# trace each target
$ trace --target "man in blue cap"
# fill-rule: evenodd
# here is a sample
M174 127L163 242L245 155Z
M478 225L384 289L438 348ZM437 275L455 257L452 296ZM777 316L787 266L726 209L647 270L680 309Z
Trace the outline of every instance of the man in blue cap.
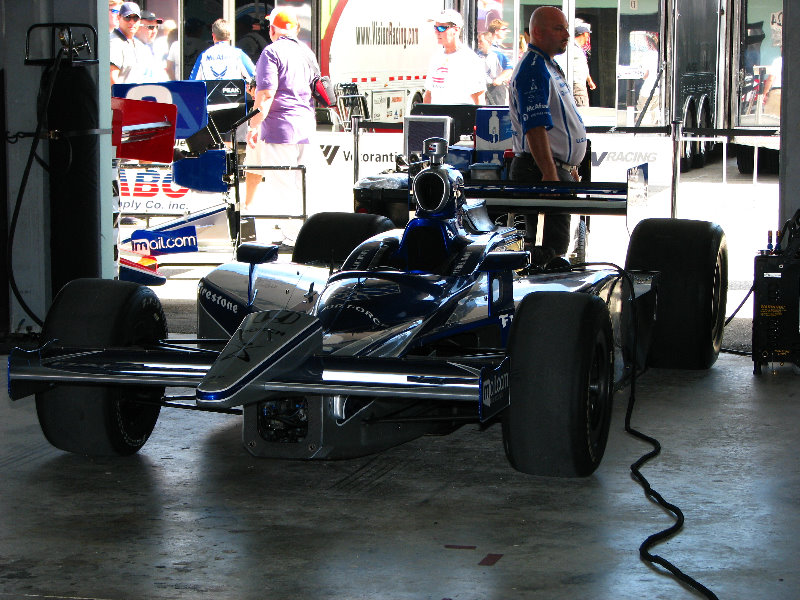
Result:
M142 42L135 37L140 25L141 11L137 3L131 2L126 2L121 5L119 13L119 26L110 33L110 74L111 84L122 83L139 83L144 81L145 62L146 58Z

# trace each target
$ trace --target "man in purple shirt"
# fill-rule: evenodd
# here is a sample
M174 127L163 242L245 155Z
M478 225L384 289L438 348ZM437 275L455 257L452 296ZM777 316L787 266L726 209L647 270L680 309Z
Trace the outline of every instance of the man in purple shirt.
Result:
M250 129L247 136L248 147L252 149L246 160L247 164L283 166L306 165L309 159L310 138L316 127L315 115L310 85L313 76L319 73L319 67L315 57L309 48L298 40L299 24L295 13L289 8L276 8L270 15L270 37L273 43L265 47L256 64L256 83L255 106L261 110L250 122ZM270 196L274 195L283 202L285 194L297 198L297 191L301 189L301 175L299 171L258 171L247 175L247 188L245 208L250 208L255 196L255 189L263 174L270 188Z

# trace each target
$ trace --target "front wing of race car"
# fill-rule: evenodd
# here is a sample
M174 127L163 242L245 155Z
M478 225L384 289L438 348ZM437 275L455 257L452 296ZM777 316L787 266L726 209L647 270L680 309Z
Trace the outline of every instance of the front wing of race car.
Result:
M297 395L356 396L395 398L439 399L477 404L480 420L487 420L508 404L508 360L501 359L496 367L479 366L470 366L468 358L464 361L398 358L361 358L322 354L322 325L316 317L301 312L281 310L257 312L247 316L208 371L196 390L198 405L227 407L250 404L277 396Z

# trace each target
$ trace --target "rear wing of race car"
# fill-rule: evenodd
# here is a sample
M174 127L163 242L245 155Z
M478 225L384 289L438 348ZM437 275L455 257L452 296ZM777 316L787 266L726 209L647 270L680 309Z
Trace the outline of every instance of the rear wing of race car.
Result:
M235 169L232 164L232 155L225 148L220 132L232 130L250 118L244 80L224 80L220 81L175 81L141 84L115 84L112 88L112 106L115 118L113 143L117 148L117 157L172 164L173 180L176 184L198 191L223 193L236 186ZM191 153L173 154L174 139L185 139ZM156 136L160 131L156 126L171 121L171 135ZM144 111L152 117L132 120L138 113L134 111ZM169 108L171 116L168 120L158 116Z
M561 183L549 182L532 184L509 181L480 183L474 181L464 186L465 197L485 200L486 206L494 212L504 212L520 214L537 213L569 213L587 215L626 215L628 203L643 204L647 199L648 165L644 163L628 170L626 183L604 182L582 182Z
M112 144L116 150L115 158L124 158L163 162L172 162L177 118L177 108L174 104L158 103L134 99L112 98Z

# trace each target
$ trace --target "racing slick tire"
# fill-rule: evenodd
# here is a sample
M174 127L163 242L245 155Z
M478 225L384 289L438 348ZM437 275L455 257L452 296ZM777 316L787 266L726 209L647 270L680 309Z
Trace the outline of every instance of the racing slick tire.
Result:
M631 236L626 261L626 269L659 271L656 317L647 364L654 367L689 369L708 369L714 364L720 351L724 329L728 281L728 259L726 237L720 226L706 221L671 219L645 219L637 225Z
M43 434L52 445L64 451L91 456L129 455L138 451L148 439L158 419L164 388L57 384L47 391L36 394L37 415ZM42 332L43 343L53 340L66 347L122 347L154 343L167 337L166 320L158 297L149 288L130 282L115 280L79 279L67 283L57 295L46 317Z
M396 228L391 220L384 216L367 213L324 212L311 215L298 232L291 261L303 264L341 264L359 244L372 236Z
M609 433L614 386L613 347L612 327L608 309L602 299L589 294L565 292L533 292L523 299L515 315L507 352L510 358L510 404L503 414L503 441L507 457L515 469L533 475L565 477L584 477L594 472L602 460Z

